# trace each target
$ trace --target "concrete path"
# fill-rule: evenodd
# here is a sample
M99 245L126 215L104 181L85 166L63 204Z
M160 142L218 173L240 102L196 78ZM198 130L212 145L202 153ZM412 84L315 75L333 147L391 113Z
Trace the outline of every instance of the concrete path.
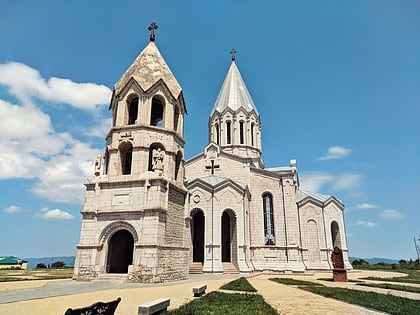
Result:
M99 301L109 301L118 297L122 298L115 315L132 315L137 314L138 305L158 298L167 297L171 299L171 310L193 299L192 286L204 283L208 286L207 292L216 290L222 285L240 276L241 275L192 275L188 280L156 285L152 284L114 283L109 282L101 283L90 283L76 282L71 280L27 281L0 283L0 314L14 315L33 314L64 314L65 310L70 307L76 308L90 305ZM332 277L330 273L317 273L311 276L283 275L254 275L249 277L250 283L255 287L265 300L282 314L382 314L365 308L326 298L289 286L283 285L267 280L272 277L284 277L316 281L316 278ZM321 281L325 285L350 287L354 289L358 289L395 294L394 290L377 289L357 286L353 283L338 284L331 282ZM385 277L396 276L398 273L389 273L366 271L349 273L349 278L354 279L373 275ZM420 294L415 294L412 298L420 300Z

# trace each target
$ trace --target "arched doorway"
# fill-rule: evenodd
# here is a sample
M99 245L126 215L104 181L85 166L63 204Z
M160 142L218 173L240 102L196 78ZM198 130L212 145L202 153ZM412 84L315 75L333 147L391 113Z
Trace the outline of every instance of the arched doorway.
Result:
M234 215L229 211L224 211L222 215L221 222L222 227L221 232L221 238L222 242L221 246L222 254L222 262L232 262L232 253L232 249L234 249L236 244L236 238L235 219Z
M332 244L333 248L336 247L340 248L341 250L341 241L339 227L337 222L335 221L334 220L331 224L331 228Z
M199 262L204 263L204 248L205 218L203 213L201 210L197 210L192 217L191 234L192 232L193 255L193 262Z
M128 266L132 264L133 257L134 241L132 234L126 230L119 230L113 235L109 241L108 248L108 260L107 258L108 272L111 273L128 273Z

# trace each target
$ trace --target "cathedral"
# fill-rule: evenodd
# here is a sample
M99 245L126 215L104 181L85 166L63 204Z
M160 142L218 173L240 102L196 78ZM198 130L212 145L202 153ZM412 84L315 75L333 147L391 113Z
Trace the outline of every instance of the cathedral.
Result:
M266 168L262 159L262 129L260 116L237 66L234 56L212 110L209 114L208 129L209 142L202 153L188 159L184 158L183 122L187 111L182 89L154 42L154 30L157 26L153 23L149 28L152 32L149 43L115 84L109 108L112 112L112 125L106 137L106 145L103 156L96 158L94 178L87 183L81 230L74 271L74 279L86 281L103 278L119 278L134 282L162 282L186 279L190 273L250 273L254 272L301 273L307 270L332 270L331 254L335 246L342 249L345 267L351 269L348 257L342 202L332 196L300 190L296 160L290 160L290 165Z

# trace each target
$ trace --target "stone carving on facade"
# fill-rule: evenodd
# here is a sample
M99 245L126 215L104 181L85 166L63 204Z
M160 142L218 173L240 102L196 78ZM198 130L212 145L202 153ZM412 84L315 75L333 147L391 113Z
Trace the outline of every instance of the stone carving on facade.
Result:
M99 176L100 175L101 163L101 159L102 159L101 155L98 155L95 162L95 169L94 174L95 176Z
M158 148L153 150L153 163L152 168L154 172L160 175L162 175L163 172L164 162L163 163L165 152L160 148Z

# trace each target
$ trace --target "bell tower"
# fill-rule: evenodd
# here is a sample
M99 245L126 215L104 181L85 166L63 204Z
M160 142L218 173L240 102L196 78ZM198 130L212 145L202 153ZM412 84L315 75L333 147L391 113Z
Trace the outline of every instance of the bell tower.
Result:
M254 167L260 168L264 167L261 157L261 132L260 117L257 109L243 80L235 61L235 55L236 51L232 48L232 61L209 118L209 142L219 145L224 152L250 159Z
M81 212L83 217L80 241L77 250L74 278L84 280L99 276L111 276L116 273L125 275L128 281L143 282L158 282L183 279L187 278L188 245L186 237L184 216L187 191L184 185L184 156L183 119L186 112L182 89L160 53L155 43L156 24L152 23L149 29L151 33L149 43L115 84L110 106L112 113L112 126L106 137L106 146L102 164L99 157L95 165L95 177L86 185L87 189L84 208Z

